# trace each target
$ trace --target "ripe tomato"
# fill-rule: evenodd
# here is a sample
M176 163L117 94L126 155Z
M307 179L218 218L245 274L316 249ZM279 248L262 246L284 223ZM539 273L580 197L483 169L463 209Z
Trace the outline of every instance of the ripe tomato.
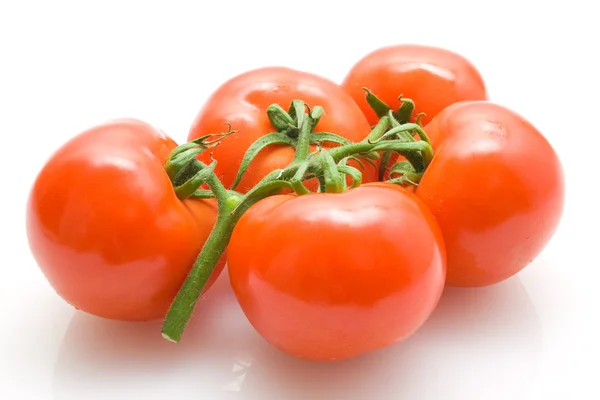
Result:
M445 254L441 234L431 213L414 194L391 184L366 184L341 194L320 193L297 197L288 195L273 196L258 202L243 215L235 228L229 245L228 262L231 283L240 304L249 321L266 340L284 352L297 357L322 361L345 359L393 344L408 337L422 325L436 306L444 286L445 276Z
M238 171L242 158L247 150L258 138L275 131L267 116L266 110L269 105L276 103L287 110L292 101L297 99L306 102L310 107L319 106L323 107L325 112L314 131L335 133L353 142L360 141L368 135L371 127L359 108L350 97L335 83L319 76L282 67L268 67L250 71L233 78L222 85L209 99L196 117L188 136L189 141L207 134L222 132L227 129L227 121L237 133L222 140L221 144L212 150L213 158L217 160L216 173L228 189L231 185ZM236 190L246 192L270 172L288 165L293 160L294 150L288 145L272 145L263 150L253 161ZM365 163L366 168L363 172L363 182L377 181L376 170ZM210 153L207 152L198 158L205 162L210 162ZM359 167L352 160L349 165ZM306 186L314 189L315 183ZM328 142L323 148L332 147Z
M378 49L365 56L353 66L343 81L342 86L358 104L372 125L377 123L378 117L365 100L365 91L361 88L366 87L395 111L401 105L398 96L412 99L416 105L415 114L421 112L427 113L421 121L425 124L448 105L465 100L487 100L487 94L483 79L477 69L465 58L451 51L433 47L417 45L397 45Z
M445 109L425 128L431 139L436 155L423 176L415 194L425 202L435 216L443 232L448 256L447 284L461 286L481 286L493 284L509 278L525 267L540 253L555 231L562 214L564 199L563 171L557 155L549 143L538 130L522 117L504 107L484 101L458 103Z
M69 141L52 156L39 174L33 186L27 206L27 233L32 254L51 285L61 297L76 308L101 317L123 320L149 320L164 316L211 230L216 218L216 203L204 200L179 200L163 167L168 155L176 146L175 142L161 132L142 122L134 120L117 120L89 129ZM213 275L213 281L223 267L222 261Z

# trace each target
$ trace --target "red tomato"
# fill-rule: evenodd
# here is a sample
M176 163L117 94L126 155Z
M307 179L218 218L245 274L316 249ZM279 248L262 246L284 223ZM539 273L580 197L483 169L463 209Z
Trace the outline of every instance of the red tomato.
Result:
M212 150L213 158L217 160L216 172L226 187L230 187L234 180L245 152L258 138L275 131L267 116L266 110L269 105L276 103L287 110L293 100L304 100L310 107L321 106L326 111L314 131L330 132L340 135L353 142L360 141L368 135L371 127L359 108L350 97L335 83L319 76L282 67L269 67L250 71L233 78L222 85L209 99L196 117L188 136L189 141L210 133L219 133L227 130L227 121L239 132L224 139L221 144ZM254 160L236 190L246 192L270 172L288 165L293 160L294 150L288 145L272 145L263 150ZM376 170L367 165L363 173L363 182L377 181ZM210 153L206 152L199 159L210 163ZM348 164L357 167L357 164L352 161ZM313 190L316 182L308 186ZM324 148L333 147L328 143Z
M68 142L54 154L43 168L33 186L27 207L27 232L31 251L40 268L59 295L76 308L101 317L123 320L149 320L164 316L216 221L216 203L204 200L178 200L163 166L168 156L177 144L162 132L142 122L134 120L117 120L85 131ZM222 261L213 275L213 282L223 267Z
M465 100L487 100L487 94L483 79L477 69L465 58L453 52L439 48L417 45L397 45L378 49L365 56L355 64L344 79L342 86L353 98L361 108L372 125L377 123L378 117L365 100L365 91L361 88L366 87L395 111L400 105L399 96L412 99L416 105L415 114L421 112L427 113L421 121L425 124L448 105Z
M262 200L244 214L234 230L229 246L228 265L232 287L247 318L265 339L280 350L297 357L322 361L345 359L393 344L408 337L422 325L436 306L444 286L445 274L445 254L441 234L431 213L413 193L391 184L380 183L364 185L341 194L311 194L304 196L279 195Z
M510 110L488 101L458 103L447 108L434 119L426 128L436 152L415 193L425 202L436 217L444 235L448 258L447 284L461 286L481 286L493 284L509 278L525 267L540 253L555 231L562 214L564 199L563 171L556 153L539 131L526 120Z

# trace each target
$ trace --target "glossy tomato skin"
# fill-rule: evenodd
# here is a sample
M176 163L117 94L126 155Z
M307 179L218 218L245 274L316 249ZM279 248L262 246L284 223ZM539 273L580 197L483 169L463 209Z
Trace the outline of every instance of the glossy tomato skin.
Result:
M262 336L274 346L295 357L321 361L346 359L393 344L408 337L422 325L437 304L444 286L445 274L445 253L441 234L431 213L412 193L390 183L365 184L344 194L315 194L298 197L286 195L274 196L261 201L244 214L235 229L229 245L228 265L232 287L247 318Z
M442 230L447 248L448 262L447 284L457 286L486 286L502 281L518 273L539 254L553 235L561 219L564 202L564 180L562 167L556 152L538 130L521 116L506 108L486 101L460 102L447 108L425 127L432 141L436 154L424 175L415 193L426 203L435 216Z
M230 187L234 180L245 152L258 138L275 131L267 116L267 107L275 103L287 110L293 100L302 100L311 107L320 106L326 111L314 131L332 132L355 142L367 137L371 127L359 108L352 99L340 86L329 80L319 76L283 67L267 67L246 72L227 81L214 92L197 115L191 127L188 137L190 141L207 134L227 131L227 121L238 132L224 139L219 146L212 150L212 157L217 160L216 173L222 180L226 187ZM266 175L277 169L286 167L293 159L294 151L290 146L272 145L262 151L253 162L237 189L242 192L248 191ZM376 170L368 165L363 172L363 182L377 181ZM211 161L209 152L199 158L207 163ZM351 162L353 166L358 167L357 163ZM315 181L310 188L315 189ZM325 148L332 146L328 143Z
M34 183L27 206L27 233L32 254L51 285L61 297L76 308L101 317L120 320L150 320L164 316L216 220L216 204L211 201L186 200L182 202L175 195L171 184L162 166L176 145L169 137L145 123L137 120L115 120L87 130L64 144L46 163ZM222 261L213 275L213 282L224 265Z
M390 107L395 110L400 106L399 96L412 99L416 105L414 116L421 111L427 115L421 121L426 124L447 106L460 101L471 100L487 100L488 96L485 85L480 73L471 62L459 54L440 48L418 45L396 45L381 48L369 53L355 64L344 79L342 86L354 99L365 114L372 125L377 124L378 118L366 101L363 87L367 87Z

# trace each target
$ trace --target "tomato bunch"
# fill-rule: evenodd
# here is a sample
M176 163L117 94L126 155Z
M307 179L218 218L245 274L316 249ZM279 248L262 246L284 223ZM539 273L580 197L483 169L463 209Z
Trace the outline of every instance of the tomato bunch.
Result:
M482 76L470 61L456 53L434 47L401 45L377 49L352 66L341 85L320 76L279 66L248 71L226 82L212 94L194 119L186 143L178 145L161 130L137 120L114 120L89 129L72 138L52 155L34 181L27 207L27 234L34 259L56 292L75 308L105 318L134 321L164 318L162 333L167 340L179 341L198 301L227 264L231 286L246 317L267 342L292 356L323 361L346 359L395 344L416 332L433 312L446 286L484 286L498 283L518 273L541 253L560 223L564 200L564 183L561 163L550 143L531 123L514 111L489 101Z

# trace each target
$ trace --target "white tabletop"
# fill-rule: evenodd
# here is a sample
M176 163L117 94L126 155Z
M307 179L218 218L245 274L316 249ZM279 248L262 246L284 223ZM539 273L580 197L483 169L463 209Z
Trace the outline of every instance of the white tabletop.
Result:
M568 3L530 2L431 2L368 1L353 5L331 2L197 2L196 7L175 1L156 6L146 2L47 2L13 2L0 4L0 116L4 161L0 170L2 180L0 296L0 399L78 400L111 399L324 399L497 400L600 399L597 381L600 329L600 263L596 251L600 248L597 150L600 143L597 121L600 66L592 37L600 37L590 1L574 0ZM498 285L477 289L447 289L435 313L412 338L393 347L348 361L329 364L308 363L284 355L262 340L243 316L224 274L199 307L182 342L176 346L161 339L158 323L138 324L107 321L73 310L49 286L30 255L25 236L24 205L32 181L50 153L79 131L110 118L124 116L145 119L183 142L195 113L212 90L227 78L251 68L267 65L286 65L340 80L353 62L374 48L403 41L448 47L469 57L481 70L493 100L519 111L537 126L555 146L565 167L568 200L560 229L544 252L520 274ZM379 21L385 23L377 29L369 27Z

